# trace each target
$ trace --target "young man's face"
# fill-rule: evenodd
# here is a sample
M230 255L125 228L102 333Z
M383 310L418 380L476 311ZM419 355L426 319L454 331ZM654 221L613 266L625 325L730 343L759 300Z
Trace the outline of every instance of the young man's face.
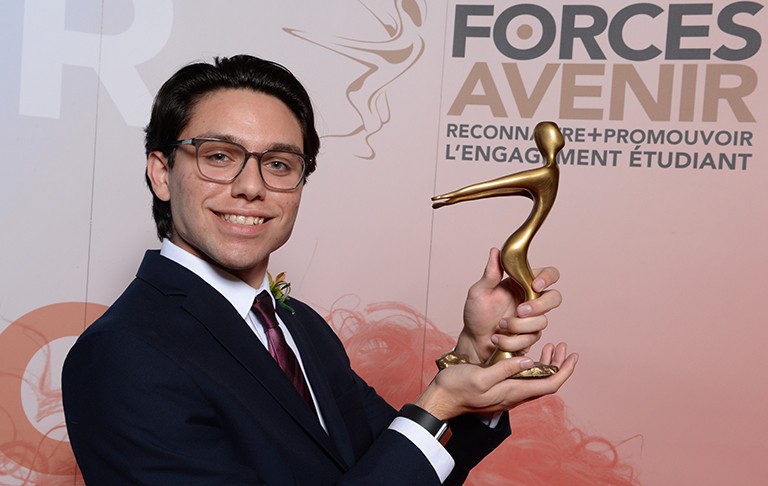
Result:
M291 233L298 211L303 185L290 192L276 192L266 188L259 173L257 160L252 156L240 174L232 183L218 183L203 179L196 166L194 146L179 146L176 150L174 168L168 169L166 160L159 151L151 153L148 159L148 171L155 192L161 200L171 200L173 223L172 242L195 255L219 265L253 286L260 286L267 267L269 255L287 241ZM287 106L275 97L245 89L228 89L213 92L202 98L194 108L190 121L180 134L179 139L199 137L224 138L237 142L252 152L262 152L279 146L303 153L303 138L300 124Z

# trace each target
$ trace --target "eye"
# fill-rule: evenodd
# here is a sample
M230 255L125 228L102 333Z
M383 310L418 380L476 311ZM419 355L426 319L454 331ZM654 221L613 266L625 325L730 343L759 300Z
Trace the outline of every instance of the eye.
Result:
M291 169L284 161L277 159L267 161L264 165L264 167L271 171L275 172L286 171Z
M286 152L266 152L262 159L262 168L267 171L275 175L290 174L297 172L300 172L302 163L300 155Z
M231 160L230 156L224 153L213 153L206 156L209 160L210 162L219 163L225 163Z
M198 157L203 160L206 164L218 166L236 164L240 162L244 156L243 151L237 146L228 142L218 141L206 141L198 147Z

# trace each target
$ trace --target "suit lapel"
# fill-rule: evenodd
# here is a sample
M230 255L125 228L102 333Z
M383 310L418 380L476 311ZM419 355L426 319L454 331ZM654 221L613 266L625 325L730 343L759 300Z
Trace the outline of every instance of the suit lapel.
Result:
M323 429L313 411L309 409L286 376L233 307L223 296L192 272L154 252L148 252L137 276L142 278L166 293L186 296L182 306L188 313L201 323L229 354L244 367L253 378L290 416L343 470L348 469L348 465ZM301 351L306 347L302 338ZM301 326L291 326L291 334L294 328Z
M354 452L352 448L352 443L343 420L336 403L326 376L323 372L323 357L319 353L313 343L312 337L298 317L278 306L276 311L289 330L300 352L306 374L324 418L328 433L339 451L348 464L354 463Z

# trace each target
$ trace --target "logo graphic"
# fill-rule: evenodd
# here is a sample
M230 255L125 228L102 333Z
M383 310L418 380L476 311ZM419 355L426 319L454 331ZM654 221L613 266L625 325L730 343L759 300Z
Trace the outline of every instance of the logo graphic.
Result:
M447 96L442 154L445 161L484 163L539 164L537 154L516 148L532 139L530 127L538 120L557 119L568 145L558 156L560 165L591 167L601 170L652 170L669 173L686 171L744 172L754 165L756 130L763 52L761 26L765 24L764 5L755 2L604 4L486 4L455 4L451 49L445 53L447 69L443 83Z
M387 36L383 39L355 39L323 33L308 32L284 27L285 32L308 42L324 48L364 66L366 71L349 83L345 91L346 98L359 117L359 125L347 133L326 135L324 139L349 139L355 145L354 154L363 159L375 158L375 151L370 141L371 137L382 129L390 120L391 115L387 94L387 87L414 65L423 54L425 44L420 32L426 16L426 0L395 0L389 3L358 0L383 28Z

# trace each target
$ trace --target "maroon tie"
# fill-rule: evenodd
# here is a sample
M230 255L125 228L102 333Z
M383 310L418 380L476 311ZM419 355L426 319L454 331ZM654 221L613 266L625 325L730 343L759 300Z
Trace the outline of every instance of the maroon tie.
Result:
M269 352L288 377L313 412L315 411L313 400L296 356L288 345L276 319L275 312L270 295L265 289L255 299L252 309L259 318L265 331L267 339Z

